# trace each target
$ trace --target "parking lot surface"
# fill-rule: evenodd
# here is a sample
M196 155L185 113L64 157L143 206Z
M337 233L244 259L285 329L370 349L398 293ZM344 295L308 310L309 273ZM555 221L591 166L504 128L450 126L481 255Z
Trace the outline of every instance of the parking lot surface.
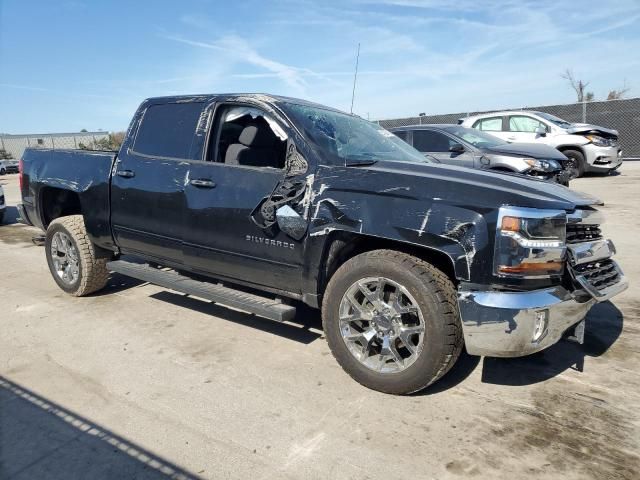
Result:
M104 291L86 298L73 298L61 292L49 275L43 249L30 241L36 230L16 223L17 175L0 177L9 206L0 237L0 479L147 478L275 479L496 478L632 479L640 477L640 265L637 245L640 238L640 162L628 162L617 176L584 178L573 182L571 187L603 198L606 220L603 233L617 245L617 258L630 281L630 288L612 301L595 306L588 317L585 345L562 342L544 352L518 360L463 357L442 381L416 396L396 397L368 390L351 380L335 362L322 335L319 313L301 309L294 323L280 324L115 275Z

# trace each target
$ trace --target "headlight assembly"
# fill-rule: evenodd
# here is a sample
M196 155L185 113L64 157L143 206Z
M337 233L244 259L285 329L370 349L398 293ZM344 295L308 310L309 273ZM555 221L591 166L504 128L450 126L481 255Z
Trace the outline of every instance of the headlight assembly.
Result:
M611 139L610 139L596 135L585 135L585 139L586 138L593 144L597 146L610 146L613 144Z
M499 214L496 237L494 260L494 274L501 276L510 276L524 278L545 278L561 275L564 269L566 253L565 241L566 231L566 212L559 210L544 210L514 207L502 207Z
M532 169L538 171L547 172L559 169L560 167L558 163L554 160L541 160L530 158L523 158L524 162Z

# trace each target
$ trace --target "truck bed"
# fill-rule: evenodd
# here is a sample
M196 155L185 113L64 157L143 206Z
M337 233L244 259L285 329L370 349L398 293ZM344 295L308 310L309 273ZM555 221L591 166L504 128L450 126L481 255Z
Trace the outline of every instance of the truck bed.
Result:
M110 208L109 198L110 172L118 153L113 151L59 150L30 148L25 150L22 161L22 191L25 221L45 230L48 223L47 215L48 197L58 192L73 192L77 197L82 213L90 213L85 215L88 230L96 240L106 240L111 238L109 223Z

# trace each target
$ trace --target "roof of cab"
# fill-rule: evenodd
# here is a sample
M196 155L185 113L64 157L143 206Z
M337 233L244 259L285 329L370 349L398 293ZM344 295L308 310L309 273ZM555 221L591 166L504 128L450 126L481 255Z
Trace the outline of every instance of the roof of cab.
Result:
M344 113L337 109L303 99L262 93L224 93L222 94L200 94L152 97L148 98L142 103L160 104L163 103L179 103L221 101L240 101L245 100L276 104L281 103L287 103L313 107Z

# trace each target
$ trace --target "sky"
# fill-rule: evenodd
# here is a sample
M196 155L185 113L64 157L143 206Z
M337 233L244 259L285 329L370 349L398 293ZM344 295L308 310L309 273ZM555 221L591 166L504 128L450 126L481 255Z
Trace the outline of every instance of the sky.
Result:
M426 114L450 113L574 102L575 95L561 75L568 67L578 78L591 82L588 89L602 100L612 88L630 87L629 96L640 96L640 0L577 1L559 0L235 0L125 1L117 0L0 0L0 132L15 134L125 129L141 100L154 96L199 93L261 92L302 98L350 111L357 44L361 44L354 113L373 120Z

